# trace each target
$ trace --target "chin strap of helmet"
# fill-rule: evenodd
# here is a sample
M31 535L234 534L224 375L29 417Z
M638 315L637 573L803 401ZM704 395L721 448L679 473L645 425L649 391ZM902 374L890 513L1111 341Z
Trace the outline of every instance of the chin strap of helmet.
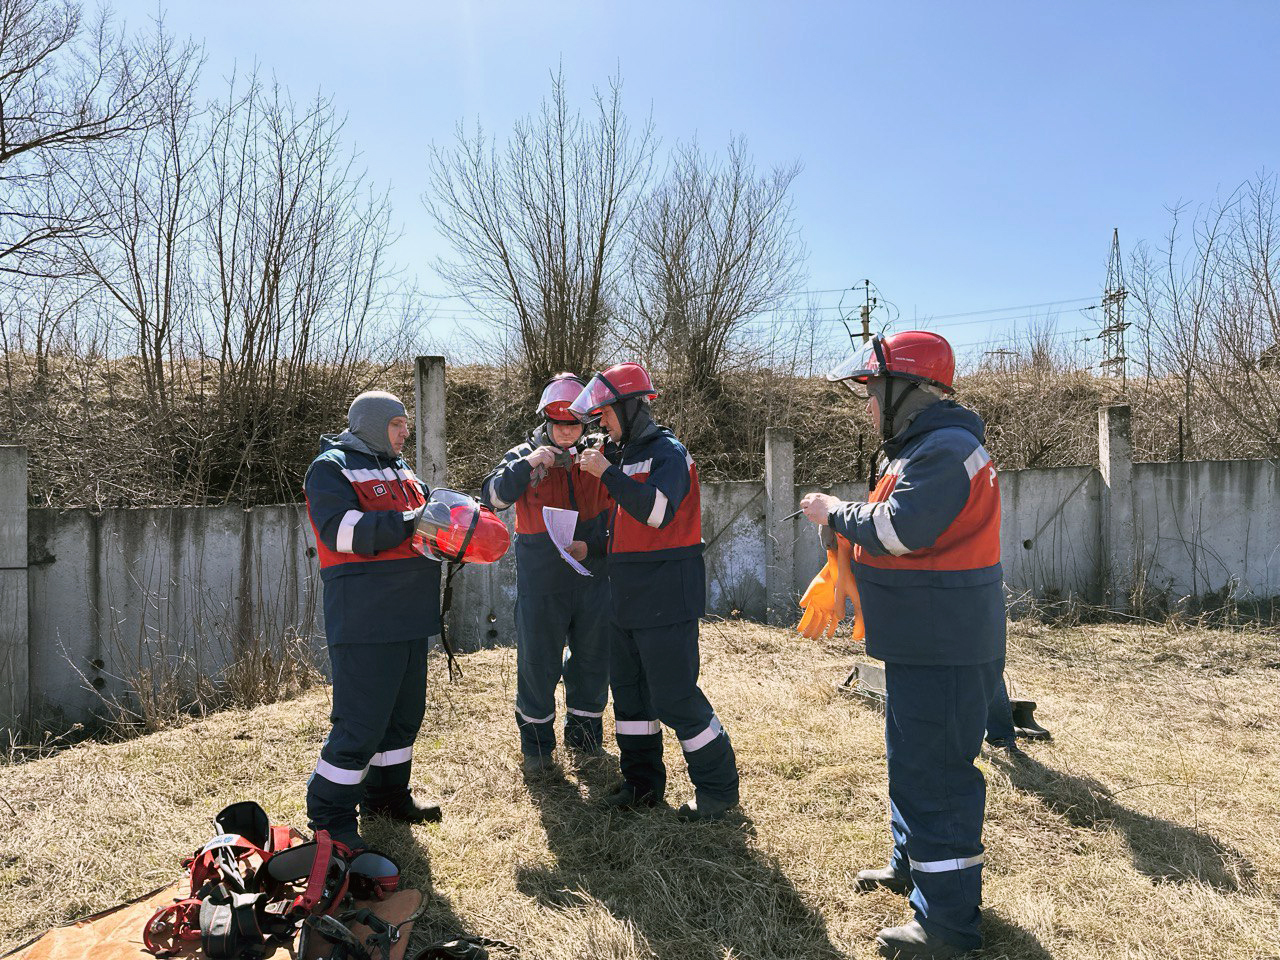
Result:
M877 481L879 460L886 444L891 441L896 432L894 422L897 414L903 403L918 386L916 382L909 380L905 381L895 397L895 381L902 379L892 375L885 351L883 337L877 336L872 339L872 345L885 383L880 422L882 441L871 461L871 471L868 478L868 488L873 489Z

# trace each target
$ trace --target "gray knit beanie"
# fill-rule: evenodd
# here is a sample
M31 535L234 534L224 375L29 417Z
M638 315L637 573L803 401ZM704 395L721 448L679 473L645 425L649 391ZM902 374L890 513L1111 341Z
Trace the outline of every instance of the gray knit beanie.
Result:
M396 456L388 438L388 425L393 418L408 415L402 402L391 393L375 390L362 392L351 403L348 414L349 430L374 452L389 457Z

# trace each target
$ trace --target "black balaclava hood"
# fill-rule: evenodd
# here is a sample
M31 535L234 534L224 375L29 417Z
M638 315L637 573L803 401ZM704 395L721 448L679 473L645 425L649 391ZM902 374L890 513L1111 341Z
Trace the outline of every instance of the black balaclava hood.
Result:
M886 385L887 378L883 376L876 376L867 381L868 394L875 398L881 411L881 423L877 425L886 439L892 438L905 430L920 412L943 399L910 380L900 377L896 378L893 387L894 401L898 408L892 413L892 422L885 423L886 417L890 416L885 407Z

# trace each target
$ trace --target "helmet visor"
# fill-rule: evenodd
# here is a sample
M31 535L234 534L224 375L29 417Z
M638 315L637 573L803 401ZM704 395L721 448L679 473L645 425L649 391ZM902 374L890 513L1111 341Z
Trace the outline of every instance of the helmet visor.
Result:
M866 343L856 352L834 368L827 375L827 380L834 382L841 382L858 396L863 398L867 396L866 383L869 378L884 375L886 369L883 354L883 346L880 338L876 337Z
M619 397L607 380L597 373L580 392L568 408L569 413L584 423L588 423L597 418L604 407L618 401Z
M469 495L446 488L438 488L431 491L430 498L416 521L413 538L415 547L429 557L446 560L461 560L464 554L480 518L480 504Z
M579 420L569 409L583 389L583 383L575 379L564 378L552 381L545 386L538 403L538 411L549 420L564 423L575 423Z

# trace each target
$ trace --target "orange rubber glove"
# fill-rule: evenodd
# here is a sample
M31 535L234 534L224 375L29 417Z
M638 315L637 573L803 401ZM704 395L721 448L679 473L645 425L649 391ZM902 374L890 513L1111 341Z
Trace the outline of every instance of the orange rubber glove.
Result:
M827 630L832 634L838 621L835 617L835 603L837 571L837 551L827 551L827 562L811 582L800 601L800 605L805 611L797 627L798 631L807 638L816 639Z
M852 635L853 639L858 642L865 641L865 629L858 590L851 565L853 549L852 544L842 536L837 536L837 559L836 580L833 603L837 623L844 617L846 610L846 601L852 604L855 618Z

